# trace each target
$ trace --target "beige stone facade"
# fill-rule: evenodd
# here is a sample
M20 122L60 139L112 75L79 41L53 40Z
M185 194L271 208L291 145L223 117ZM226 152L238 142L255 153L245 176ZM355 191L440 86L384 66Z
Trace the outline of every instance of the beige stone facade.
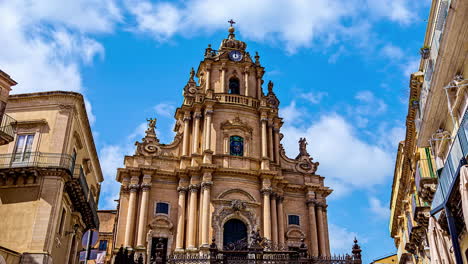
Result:
M96 213L98 214L100 226L99 227L99 232L98 251L106 251L105 264L111 264L111 259L113 244L114 231L117 212L116 210L100 210Z
M101 183L103 179L82 95L71 92L43 92L45 93L17 94L9 97L6 112L16 120L14 127L14 140L9 144L0 146L0 217L2 225L0 229L0 245L4 247L22 254L22 263L77 263L77 253L81 248L81 238L85 229L98 227L99 223L96 212Z
M468 185L463 183L463 173L468 155L468 20L468 2L457 0L433 0L423 46L420 51L421 55L419 70L411 75L409 83L408 113L406 119L406 131L405 140L398 145L391 199L390 234L396 244L398 263L468 263L468 243L467 222L468 211L461 208L468 208Z
M283 249L299 247L304 238L311 255L330 256L326 198L332 190L324 186L324 178L316 173L318 162L314 162L306 149L307 142L302 138L299 144L300 154L294 159L287 157L281 143L283 121L278 115L279 102L273 90L273 83L269 81L266 95L262 89L264 69L261 65L259 55L251 56L246 50L246 43L236 40L232 26L228 38L223 40L218 51L208 47L196 72L192 70L189 80L183 90L184 102L175 112L175 139L169 144L160 143L155 133L156 120L149 119L145 138L136 143L135 155L125 157L124 168L118 169L117 178L121 185L115 236L115 251L122 245L146 255L146 261L150 260L156 241L161 239L165 247L165 253L182 252L194 253L205 252L213 238L219 249L231 246L238 239L250 240L250 232L258 230L270 243L272 248Z

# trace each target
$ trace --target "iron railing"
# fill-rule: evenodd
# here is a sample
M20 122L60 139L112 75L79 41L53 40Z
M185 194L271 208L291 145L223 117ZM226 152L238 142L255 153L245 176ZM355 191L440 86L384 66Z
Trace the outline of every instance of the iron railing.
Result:
M6 114L2 114L4 115L1 118L0 129L0 133L6 134L8 136L12 138L14 137L14 133L13 124L17 123L16 122L16 120L10 116Z
M444 203L450 195L454 187L454 183L458 180L460 169L466 162L465 158L468 154L468 141L467 137L468 129L468 115L465 111L465 114L456 135L453 140L450 150L439 178L439 182L433 199L431 209L433 210L432 215L442 209Z
M73 159L69 154L55 153L31 152L27 152L25 153L20 153L0 154L0 169L23 168L27 167L46 168L52 168L63 169L68 170L71 174L74 163Z

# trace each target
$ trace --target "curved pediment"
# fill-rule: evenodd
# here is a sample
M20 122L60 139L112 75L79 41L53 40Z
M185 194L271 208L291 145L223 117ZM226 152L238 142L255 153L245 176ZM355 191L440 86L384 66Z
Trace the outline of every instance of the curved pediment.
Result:
M231 200L239 200L243 201L256 202L255 198L249 193L248 192L241 189L231 189L223 192L217 197L218 199Z
M238 129L250 134L252 133L253 129L241 120L240 119L238 115L237 117L232 120L228 120L222 123L221 124L221 129L224 130L229 130Z
M162 229L171 230L173 227L172 221L170 219L167 215L156 215L151 221L149 225L150 228L153 229Z
M293 227L289 228L286 234L287 238L289 239L298 240L296 239L301 239L305 238L305 235L303 231L298 227Z

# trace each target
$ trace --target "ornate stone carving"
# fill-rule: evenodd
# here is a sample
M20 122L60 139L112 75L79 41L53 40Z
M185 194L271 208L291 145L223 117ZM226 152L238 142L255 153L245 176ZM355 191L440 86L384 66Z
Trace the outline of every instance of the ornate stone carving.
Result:
M245 203L239 200L232 200L231 203L231 208L235 211L240 211L245 209L246 207Z
M156 136L155 130L156 126L156 119L150 118L148 120L147 118L148 124L148 126L146 132L145 130L146 135L142 140L142 142L136 142L135 145L137 146L135 155L153 156L156 156L160 154L161 150L159 144L159 140Z
M228 120L222 123L221 122L221 127L224 131L225 130L239 129L250 134L252 133L253 129L241 120L239 116L237 116L232 120Z
M210 181L206 181L201 183L201 188L204 189L209 189L213 184L214 183Z
M269 81L268 84L268 93L266 97L267 104L271 107L274 108L278 108L279 106L279 101L276 96L274 92L273 91L273 87L274 85L272 81Z
M179 193L182 192L186 193L188 191L188 187L178 187L177 190Z
M200 185L196 184L191 184L189 187L190 192L196 192L200 189Z
M314 174L319 166L319 162L313 162L313 158L311 157L310 156L306 149L307 143L305 138L300 138L299 143L299 154L296 158L297 161L299 161L296 165L296 169L300 172L306 173L310 173Z

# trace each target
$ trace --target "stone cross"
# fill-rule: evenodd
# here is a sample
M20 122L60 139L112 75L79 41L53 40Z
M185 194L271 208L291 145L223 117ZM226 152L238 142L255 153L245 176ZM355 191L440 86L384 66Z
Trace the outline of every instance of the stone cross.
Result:
M230 23L230 24L232 28L232 25L236 23L233 19L231 19L227 22Z

